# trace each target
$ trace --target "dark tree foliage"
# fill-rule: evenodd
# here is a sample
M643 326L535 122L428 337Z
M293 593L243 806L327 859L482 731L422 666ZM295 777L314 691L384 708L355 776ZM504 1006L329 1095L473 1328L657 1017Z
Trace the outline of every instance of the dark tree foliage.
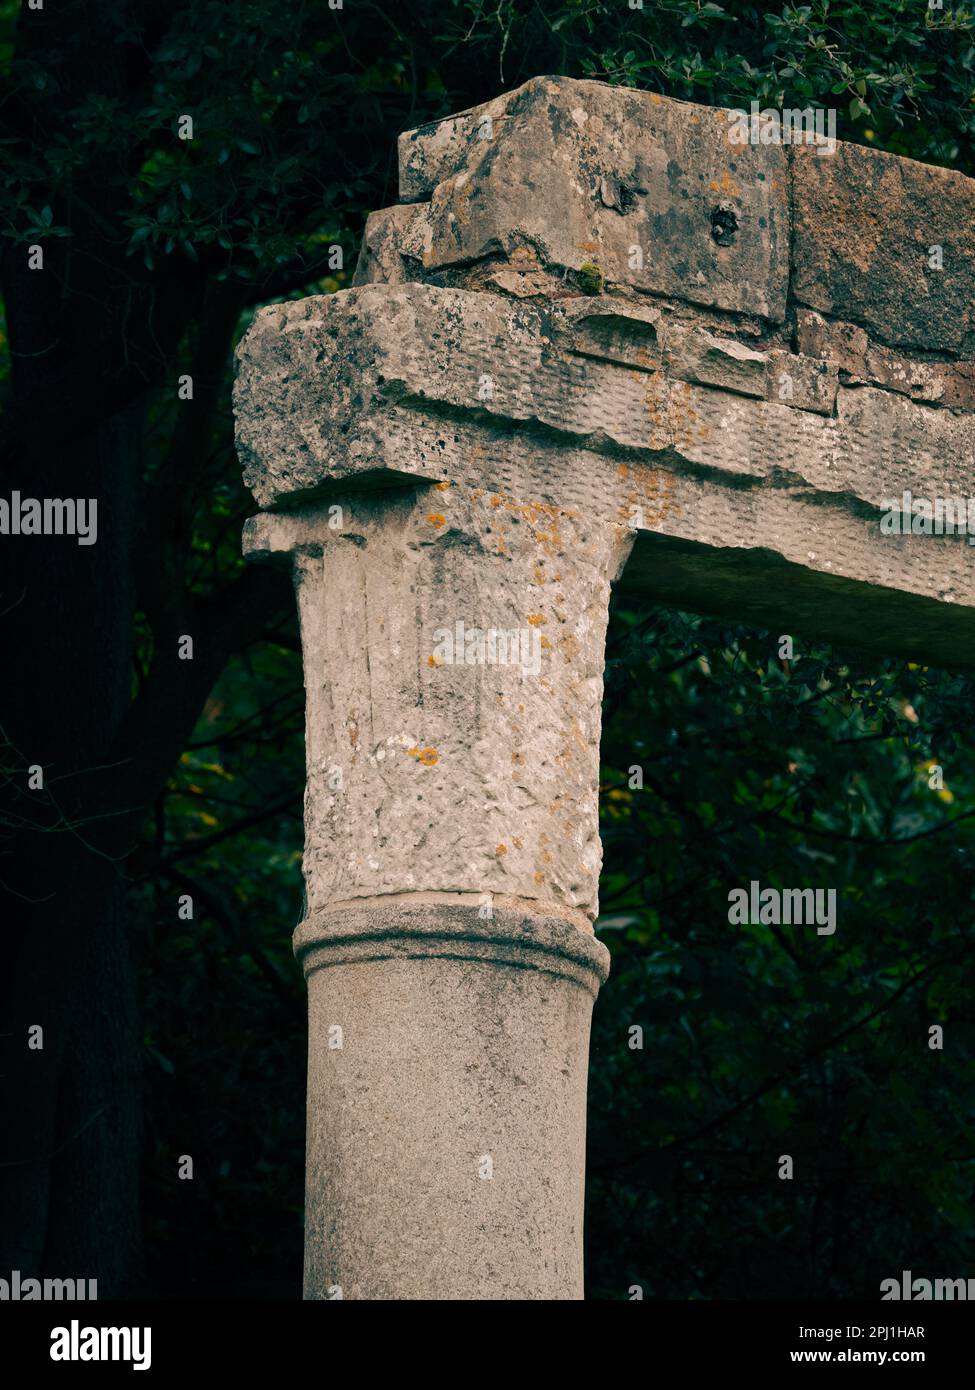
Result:
M366 211L396 201L395 134L549 71L631 84L706 103L837 107L839 136L972 172L975 61L970 14L913 0L793 7L581 0L435 0L286 4L262 0L60 0L39 10L0 0L0 270L5 358L0 376L0 494L100 498L98 545L1 538L0 609L6 663L0 701L0 881L5 897L0 1268L98 1276L100 1292L295 1296L299 1288L304 1082L303 988L290 956L290 931L300 912L302 688L292 597L284 576L241 563L238 530L251 505L239 482L229 405L232 347L260 303L346 287ZM617 1298L638 1282L647 1296L874 1295L879 1278L908 1267L949 1276L970 1273L972 1194L970 683L948 674L797 645L798 661L780 662L777 638L664 611L613 619L604 747L604 920L615 973L596 1010L591 1088L590 1293ZM747 881L840 889L838 933L729 927L726 891ZM46 1048L23 1063L24 1028L44 1023ZM45 766L44 792L26 795L26 768ZM794 1155L796 1180L777 1179L778 1154ZM944 1023L945 1051L927 1048L930 1024ZM194 1156L194 1182L176 1177L181 1154ZM44 247L44 271L27 269L31 245ZM928 763L944 766L944 789L929 787ZM194 637L193 661L178 659L180 636ZM632 1025L644 1028L643 1050L627 1046Z
M662 610L642 622L621 611L613 625L603 744L603 833L606 853L600 930L613 954L613 974L596 1010L590 1086L589 1293L618 1298L635 1282L652 1298L878 1297L881 1279L911 1268L970 1269L973 1256L975 988L970 907L975 891L970 716L975 690L972 680L894 660L877 661L797 642L794 661L779 660L779 637ZM828 936L809 926L729 926L728 891L756 879L764 886L837 889L837 930ZM778 1159L787 1153L795 1160L795 1179L779 1180ZM629 1050L628 1029L643 1025L643 1050ZM929 1048L931 1025L944 1027L944 1051Z

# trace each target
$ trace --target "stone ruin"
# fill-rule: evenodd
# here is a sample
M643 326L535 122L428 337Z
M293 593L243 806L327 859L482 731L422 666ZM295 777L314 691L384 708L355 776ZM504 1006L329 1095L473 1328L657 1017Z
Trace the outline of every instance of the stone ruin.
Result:
M593 934L601 854L598 830L599 743L604 641L611 590L632 607L656 601L963 670L975 668L975 570L966 536L912 528L911 508L975 495L975 180L853 144L736 143L732 113L587 81L542 77L479 107L400 137L400 204L370 215L352 289L263 308L239 347L235 401L239 458L260 511L245 526L247 555L291 568L299 605L307 698L306 909L294 941L310 987L305 1297L316 1299L581 1299L586 1079L590 1011L610 958Z

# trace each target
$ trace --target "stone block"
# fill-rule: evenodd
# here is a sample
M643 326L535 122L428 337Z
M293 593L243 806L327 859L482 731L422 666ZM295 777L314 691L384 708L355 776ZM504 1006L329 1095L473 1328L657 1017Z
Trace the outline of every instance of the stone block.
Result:
M975 331L975 181L956 172L840 141L832 156L822 157L813 150L798 147L793 151L794 257L793 295L802 305L858 323L886 345L960 353Z
M728 112L594 82L538 77L510 94L443 122L405 133L400 142L401 194L405 197L429 196L432 238L424 263L428 272L489 257L531 253L539 266L565 268L593 285L624 285L706 306L780 321L784 315L788 272L788 201L786 153L780 147L731 144Z

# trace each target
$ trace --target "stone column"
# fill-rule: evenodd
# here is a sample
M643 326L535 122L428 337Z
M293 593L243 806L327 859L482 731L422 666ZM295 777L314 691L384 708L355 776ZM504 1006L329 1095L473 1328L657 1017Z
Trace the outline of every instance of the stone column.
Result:
M285 559L296 578L307 693L306 914L294 937L309 989L305 1297L440 1299L581 1299L587 1058L591 1005L608 969L608 953L592 934L599 868L598 761L603 651L610 587L629 545L626 529L529 491L509 443L510 491L487 490L458 467L456 478L391 481L386 458L427 468L421 439L404 448L401 419L359 412L349 433L371 442L363 472L311 501L302 499L302 479L278 468L334 409L322 387L342 396L338 376L351 359L366 391L406 337L362 324L372 291L265 311L242 349L237 401L241 445L259 501L277 504L284 487L292 508L265 511L248 523L244 546L254 559ZM455 441L462 426L437 421L432 433ZM324 370L301 372L302 361L325 357Z

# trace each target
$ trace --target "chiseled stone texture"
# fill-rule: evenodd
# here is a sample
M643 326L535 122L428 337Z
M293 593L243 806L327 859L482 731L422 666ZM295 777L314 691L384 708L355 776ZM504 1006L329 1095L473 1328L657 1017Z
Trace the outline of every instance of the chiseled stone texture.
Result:
M376 903L310 919L296 932L296 951L308 972L309 1028L305 1297L388 1300L582 1299L582 1247L588 1038L593 997L608 968L606 947L557 919L504 910L483 921L474 906L385 906ZM328 1045L336 1024L342 1031L342 1048Z
M620 587L681 600L647 557L644 537L667 538L699 547L689 600L706 611L725 612L732 593L738 618L778 622L800 615L804 632L968 667L974 650L975 572L965 536L885 536L879 526L885 505L907 490L926 498L975 496L975 416L850 376L864 341L847 333L833 362L830 336L807 315L802 321L802 352L794 353L679 319L658 306L603 296L536 302L478 291L414 283L362 288L262 310L241 346L237 387L238 437L249 483L267 511L251 525L247 544L254 555L336 542L314 508L342 500L364 565L366 537L354 518L369 516L366 491L382 483L417 484L416 530L451 556L462 538L468 556L494 516L527 518L522 571L505 560L495 572L515 582L501 603L509 625L523 626L526 612L543 614L545 636L572 634L589 609L564 588L582 535L605 556L601 573L613 579L628 536L638 540ZM554 544L563 578L557 621L545 604L560 593L550 587ZM836 581L846 584L851 603L836 604ZM775 596L790 592L788 609L776 615ZM843 621L844 610L860 615L852 633ZM419 554L411 540L388 554Z
M539 901L586 931L596 913L601 852L598 831L598 766L604 641L611 583L632 537L577 510L449 484L439 489L353 497L335 531L306 512L283 520L295 562L307 698L306 888L309 912L360 897L427 890L510 895ZM499 639L498 661L471 662L470 630L519 635Z

